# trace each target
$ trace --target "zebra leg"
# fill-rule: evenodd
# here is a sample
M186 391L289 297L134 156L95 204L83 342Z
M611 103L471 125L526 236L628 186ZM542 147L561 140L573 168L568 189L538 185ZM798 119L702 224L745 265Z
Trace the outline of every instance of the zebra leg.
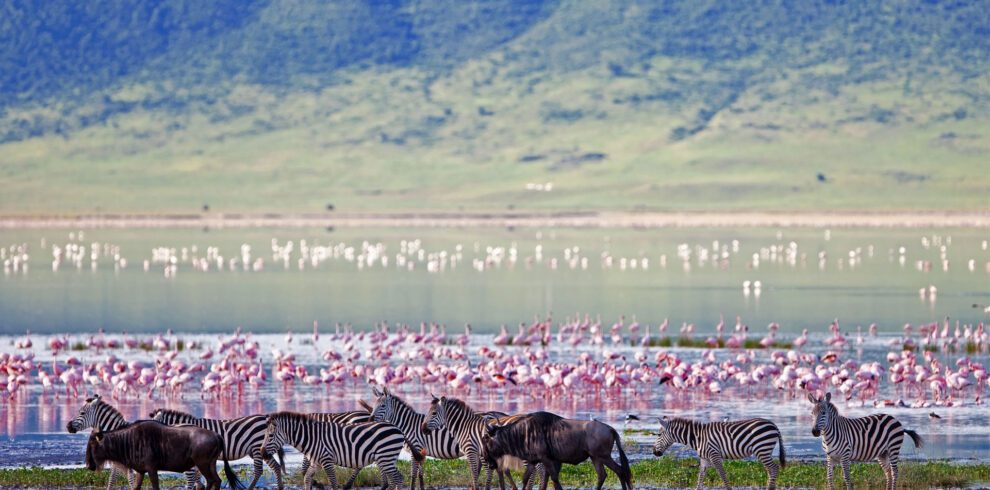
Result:
M472 478L470 490L478 490L478 483L481 465L480 458L477 452L472 450L466 451Z
M311 490L313 486L313 476L315 472L315 466L309 465L304 473L304 490Z
M890 469L890 489L895 490L897 486L898 472L898 460L897 456L891 456L889 461Z
M395 460L391 459L380 458L376 460L379 469L384 486L393 490L401 490L402 486L402 476L395 464Z
M886 455L881 455L877 460L881 467L884 474L885 480L885 490L889 490L891 487L891 481L890 464L888 459Z
M826 456L826 469L827 481L829 490L835 490L834 481L834 467L835 463L833 458L830 456Z
M731 486L727 477L727 475L722 462L721 456L714 458L711 462L714 467L721 478L725 486L726 490L731 490Z
M332 461L328 460L324 460L322 463L323 468L327 476L329 485L332 489L336 490L339 486L337 478L335 466Z
M768 490L775 490L780 468L778 464L774 461L772 452L762 454L759 458L767 471L768 475Z
M111 464L109 474L109 478L107 486L107 490L112 490L114 486L117 474L117 468L115 464Z
M260 451L256 451L251 454L253 461L253 474L252 479L247 488L247 490L253 490L260 478L263 472L263 461L260 455Z
M133 487L135 480L137 476L137 471L127 469L127 480L129 485Z
M185 472L184 471L184 475L186 480L186 490L195 490L199 482L199 474L196 469L192 469Z
M699 458L700 464L697 482L696 489L701 490L704 486L704 481L707 470L708 462L703 458Z
M841 463L847 490L852 490L852 487L850 473L850 462L851 464L850 458L847 457L842 459Z
M528 462L525 466L524 472L522 476L521 483L523 490L530 490L530 483L534 470L533 465L529 465ZM543 485L543 490L545 490L545 482ZM544 478L544 482L547 480Z
M141 487L143 483L144 478L144 474L143 472L139 472L136 476L134 481L135 482L131 484L131 490L139 490Z
M606 474L603 463L600 461L596 460L592 462L598 478L597 483L596 490L601 490L606 478Z
M344 483L343 490L350 490L354 484L357 479L360 472L362 468L356 468L346 482Z
M269 466L275 475L277 488L278 490L282 490L284 488L283 473L283 469L276 460L271 456L266 462Z

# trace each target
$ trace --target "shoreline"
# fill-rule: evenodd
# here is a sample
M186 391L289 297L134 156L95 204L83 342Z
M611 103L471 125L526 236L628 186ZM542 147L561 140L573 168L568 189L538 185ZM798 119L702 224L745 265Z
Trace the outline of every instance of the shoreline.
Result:
M44 215L0 215L0 229L123 228L375 228L645 228L754 227L801 227L814 228L837 227L862 228L990 228L990 212L934 211L899 211L879 212L847 211L825 212L660 212L578 211L574 212L480 212L476 213L456 212L281 213L155 213L132 214L121 213Z

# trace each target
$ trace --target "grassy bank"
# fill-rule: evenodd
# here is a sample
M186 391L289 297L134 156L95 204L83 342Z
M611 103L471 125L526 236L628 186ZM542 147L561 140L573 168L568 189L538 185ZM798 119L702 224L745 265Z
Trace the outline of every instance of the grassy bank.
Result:
M963 487L990 481L990 464L956 464L945 462L934 461L922 463L902 463L900 475L901 488L942 488ZM62 487L101 488L106 486L107 471L96 473L83 469L53 469L30 468L0 470L0 488L34 487L41 488ZM693 487L696 481L698 466L696 460L664 458L633 463L634 487ZM470 481L465 461L430 461L426 468L425 478L428 486L451 487L467 487ZM822 463L791 462L781 473L778 484L783 487L823 488L825 483L825 469ZM733 486L762 486L766 484L766 474L759 462L745 461L733 461L725 465ZM564 466L561 478L565 488L591 488L596 484L596 475L589 463L576 466ZM875 488L882 486L883 476L878 464L854 464L851 471L855 486ZM365 469L357 481L358 487L378 488L379 481L377 469ZM297 471L292 471L286 482L291 486L302 486L302 475ZM714 471L710 471L705 485L717 486L719 482ZM618 489L618 482L610 472L605 486ZM181 484L179 478L163 479L163 485ZM400 461L400 470L408 476L409 464ZM337 477L342 482L349 474L349 470L341 470ZM243 467L240 472L243 478L247 476ZM325 481L322 473L318 479Z

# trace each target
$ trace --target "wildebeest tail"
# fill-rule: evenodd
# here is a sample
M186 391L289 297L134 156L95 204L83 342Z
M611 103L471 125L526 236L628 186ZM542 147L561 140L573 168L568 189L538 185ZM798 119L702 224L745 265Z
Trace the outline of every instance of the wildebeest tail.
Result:
M778 432L779 458L781 470L785 467L786 463L786 459L783 439L778 429Z
M922 448L924 443L922 437L916 432L912 430L905 429L904 432L911 437L917 448Z
M233 489L241 489L245 488L243 484L240 481L238 477L229 464L227 451L222 439L220 439L220 444L224 467L224 473L228 482L229 487Z
M619 434L614 428L610 427L609 428L612 434L619 453L620 461L620 466L623 474L619 475L621 480L624 480L628 489L632 490L632 474L629 461L624 451Z

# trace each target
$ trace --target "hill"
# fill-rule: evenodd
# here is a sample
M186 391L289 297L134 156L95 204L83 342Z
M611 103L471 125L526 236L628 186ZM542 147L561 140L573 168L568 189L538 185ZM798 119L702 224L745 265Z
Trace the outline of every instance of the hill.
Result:
M0 7L0 213L167 212L210 209L237 211L314 211L331 203L340 210L496 210L509 209L782 210L803 209L908 210L987 209L990 178L987 171L990 87L990 4L981 1L793 2L483 1L303 2L288 0L142 3L13 0Z

